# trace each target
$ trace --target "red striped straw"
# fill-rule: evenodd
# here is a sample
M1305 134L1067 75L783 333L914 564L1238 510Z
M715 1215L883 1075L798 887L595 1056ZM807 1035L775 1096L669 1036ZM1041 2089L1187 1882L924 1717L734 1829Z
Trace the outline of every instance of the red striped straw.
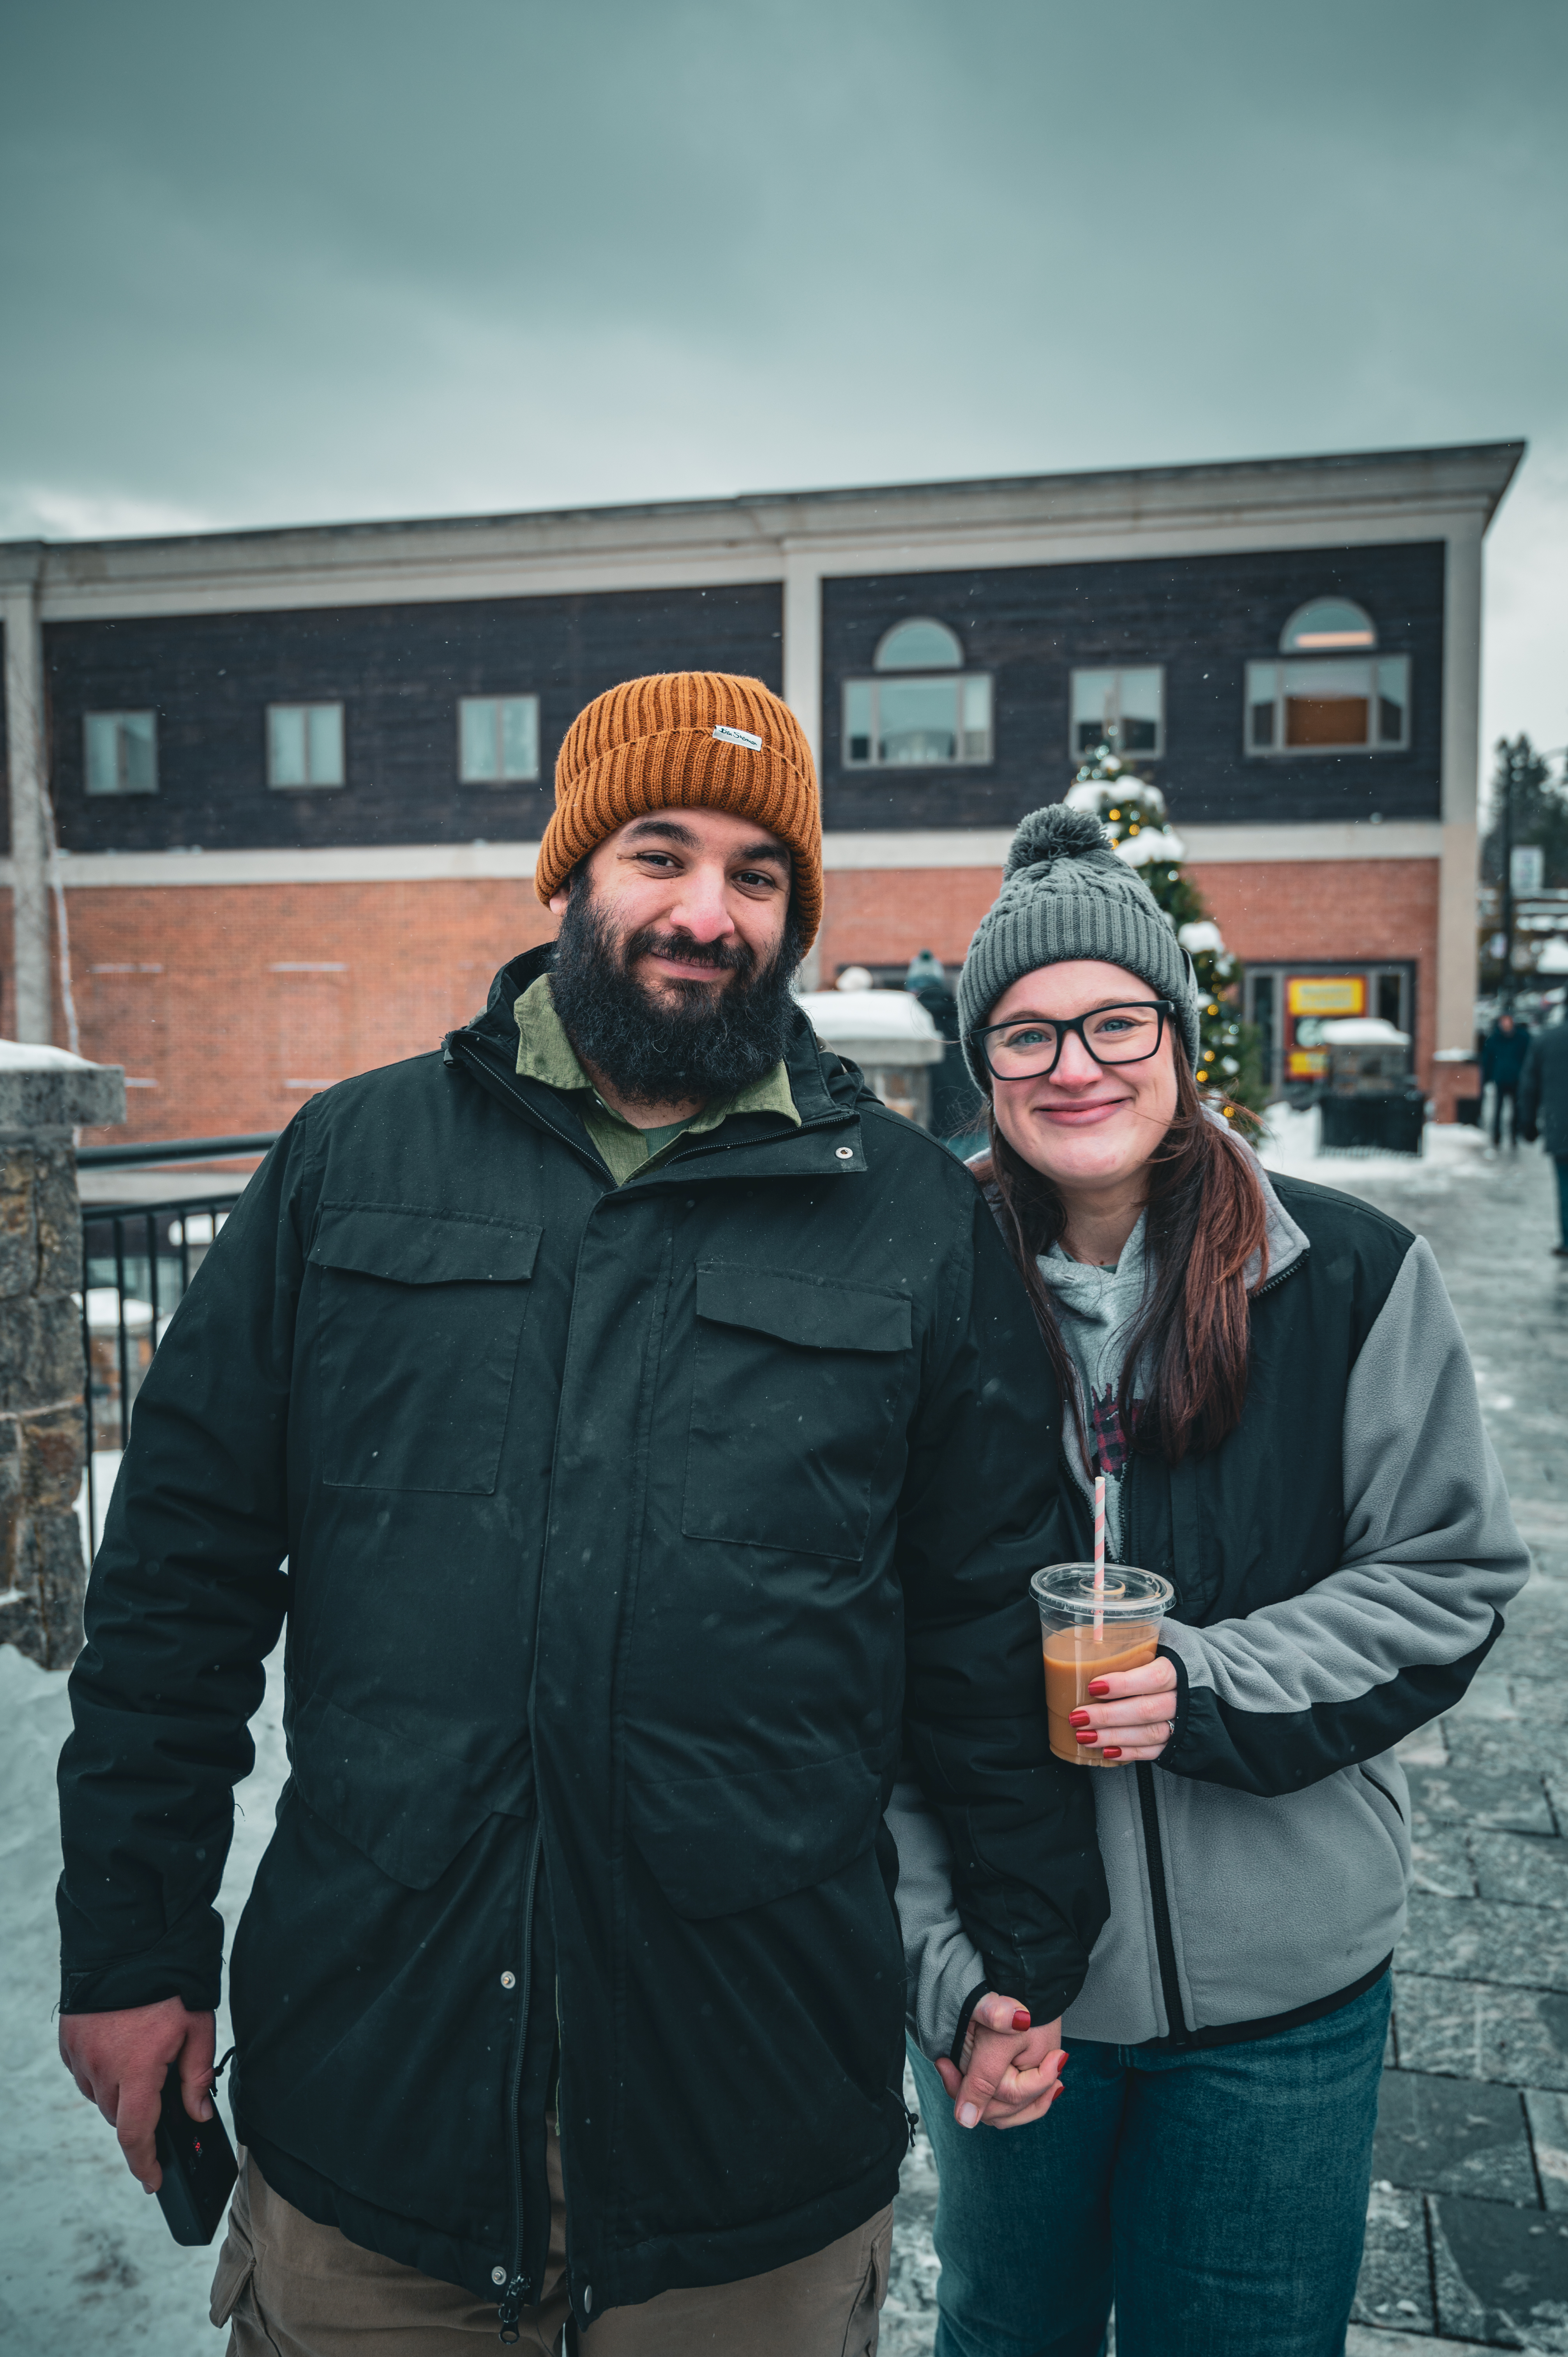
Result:
M1103 1625L1102 1599L1105 1592L1105 1478L1103 1470L1097 1470L1095 1479L1093 1541L1094 1544L1093 1591L1095 1601L1093 1637L1097 1643L1102 1640Z

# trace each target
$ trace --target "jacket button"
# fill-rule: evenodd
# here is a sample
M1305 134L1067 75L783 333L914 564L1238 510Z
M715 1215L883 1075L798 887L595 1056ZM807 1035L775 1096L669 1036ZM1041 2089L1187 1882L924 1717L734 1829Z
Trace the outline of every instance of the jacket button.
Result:
M583 2294L583 2307L585 2317L591 2312L593 2298L592 2287L585 2284Z
M498 2265L491 2269L491 2282L498 2286L503 2286L507 2279L506 2267Z
M844 1146L835 1149L835 1158L844 1162L854 1158L854 1149Z
M500 1982L503 1988L510 1991L516 1986L516 1975L509 1970L502 1973L500 1976Z

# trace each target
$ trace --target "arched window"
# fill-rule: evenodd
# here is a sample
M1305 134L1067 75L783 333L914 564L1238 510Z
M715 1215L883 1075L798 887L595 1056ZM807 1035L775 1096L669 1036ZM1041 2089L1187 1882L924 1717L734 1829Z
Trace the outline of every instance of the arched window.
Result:
M846 767L925 767L987 763L992 759L992 679L990 673L965 670L963 642L950 626L929 618L912 618L892 625L878 642L874 658L874 676L843 681L843 758Z
M1323 652L1349 649L1375 649L1379 637L1370 617L1359 606L1342 598L1319 598L1302 606L1286 624L1280 640L1281 652Z
M937 620L918 619L898 623L888 630L879 643L873 662L875 671L929 671L963 668L963 649L955 632Z
M1411 663L1407 656L1378 656L1379 633L1370 614L1353 600L1324 596L1301 605L1286 622L1279 639L1281 659L1247 663L1245 744L1248 755L1275 757L1407 749L1411 741Z

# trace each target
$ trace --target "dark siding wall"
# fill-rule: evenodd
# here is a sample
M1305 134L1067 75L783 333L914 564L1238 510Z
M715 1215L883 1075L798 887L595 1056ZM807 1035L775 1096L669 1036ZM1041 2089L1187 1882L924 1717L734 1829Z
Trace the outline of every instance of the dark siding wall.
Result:
M824 822L832 828L1000 826L1065 791L1076 766L1068 748L1071 668L1137 662L1165 665L1166 754L1155 770L1176 816L1192 823L1419 818L1439 816L1444 544L1424 543L837 580L824 582ZM1242 756L1244 662L1276 653L1281 630L1298 605L1326 592L1352 597L1373 615L1383 651L1412 655L1412 742L1407 751L1264 760ZM870 671L878 638L898 618L927 613L950 625L966 645L969 664L995 673L995 760L987 768L869 772L841 767L842 679Z
M61 843L74 851L536 839L553 806L552 769L562 738L578 711L596 694L628 677L668 669L709 668L748 673L781 688L781 592L777 583L706 589L59 624L45 630L54 785ZM456 699L510 692L541 694L541 780L527 787L458 786ZM339 791L275 791L266 786L264 710L269 702L343 701L347 783ZM156 797L87 798L84 789L84 712L124 708L158 711L159 791Z

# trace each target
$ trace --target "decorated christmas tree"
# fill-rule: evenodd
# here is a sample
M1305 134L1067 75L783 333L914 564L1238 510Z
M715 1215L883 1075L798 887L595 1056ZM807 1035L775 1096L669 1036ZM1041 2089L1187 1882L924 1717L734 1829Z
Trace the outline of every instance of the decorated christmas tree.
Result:
M1201 994L1199 1056L1195 1076L1203 1092L1258 1113L1266 1103L1258 1029L1241 1021L1237 997L1241 965L1229 952L1197 888L1181 866L1186 848L1171 825L1161 791L1102 744L1079 770L1065 799L1069 805L1100 817L1122 857L1137 869L1192 959Z

